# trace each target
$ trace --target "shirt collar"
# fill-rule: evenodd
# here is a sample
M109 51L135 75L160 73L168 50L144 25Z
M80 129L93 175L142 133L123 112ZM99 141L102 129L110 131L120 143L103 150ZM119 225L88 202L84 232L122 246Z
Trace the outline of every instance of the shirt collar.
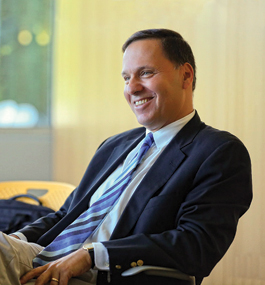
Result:
M155 144L158 149L160 149L164 147L169 144L169 143L176 134L192 119L195 114L195 110L193 110L193 112L186 116L164 127L153 133L154 139ZM150 132L147 128L146 130L146 134L148 134Z

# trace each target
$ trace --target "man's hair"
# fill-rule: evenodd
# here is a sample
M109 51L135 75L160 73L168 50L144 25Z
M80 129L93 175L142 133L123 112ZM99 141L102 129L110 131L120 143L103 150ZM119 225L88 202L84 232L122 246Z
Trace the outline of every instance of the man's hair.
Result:
M180 34L172 30L166 29L148 29L146 30L142 30L135 33L130 37L128 39L123 45L122 49L123 53L131 43L139 40L150 39L156 39L160 40L162 45L163 51L166 57L178 67L186 63L186 62L190 64L194 71L194 77L193 81L192 90L196 89L195 88L196 82L196 68L194 56L191 48L187 42L183 38Z

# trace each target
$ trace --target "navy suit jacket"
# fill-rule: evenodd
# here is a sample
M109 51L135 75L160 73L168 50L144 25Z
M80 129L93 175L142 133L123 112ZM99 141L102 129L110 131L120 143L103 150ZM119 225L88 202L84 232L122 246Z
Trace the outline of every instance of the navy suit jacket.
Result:
M203 277L209 275L214 266L224 255L234 238L236 231L238 220L248 208L252 198L251 165L247 150L239 139L227 132L217 130L204 124L197 113L171 141L143 179L130 200L115 228L109 241L103 242L108 251L110 260L111 284L172 284L168 280L156 278L152 281L149 277L121 277L122 272L131 267L131 263L140 260L146 265L151 265L175 268L195 276L199 285ZM48 215L20 231L31 241L46 246L68 225L78 217L88 206L88 201L99 186L116 168L145 135L145 128L137 128L107 139L98 149L90 163L79 186L72 193L58 212ZM98 284L108 284L105 272L98 272Z

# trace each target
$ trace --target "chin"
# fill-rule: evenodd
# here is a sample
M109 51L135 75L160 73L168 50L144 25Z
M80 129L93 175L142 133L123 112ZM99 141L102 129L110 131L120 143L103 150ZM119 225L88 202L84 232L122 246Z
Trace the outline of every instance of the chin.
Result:
M147 116L140 115L136 117L138 118L137 119L138 123L146 127L151 126L152 126L153 122L152 118L150 118Z

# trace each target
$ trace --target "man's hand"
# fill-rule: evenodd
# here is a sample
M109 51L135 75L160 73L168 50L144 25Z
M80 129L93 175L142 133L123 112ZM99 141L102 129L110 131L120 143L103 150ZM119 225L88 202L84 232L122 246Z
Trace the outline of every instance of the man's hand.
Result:
M57 281L52 281L50 279L54 278L60 281L56 285L67 285L69 280L73 277L79 276L84 273L88 271L91 267L92 261L90 256L88 252L83 249L80 249L64 257L43 266L34 269L30 271L26 274L20 279L21 284L24 284L31 279L35 277L38 277L34 285L43 285L49 282L49 280L51 285L55 285Z

